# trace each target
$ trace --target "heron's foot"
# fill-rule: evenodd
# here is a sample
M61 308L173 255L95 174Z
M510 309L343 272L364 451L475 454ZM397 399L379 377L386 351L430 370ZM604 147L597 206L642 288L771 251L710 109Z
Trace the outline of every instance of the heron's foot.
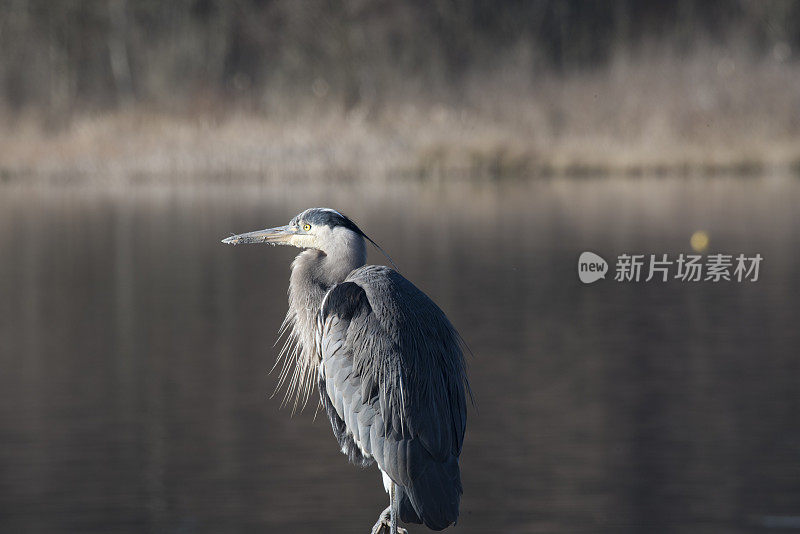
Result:
M391 523L390 521L391 507L387 507L381 514L378 520L372 529L371 534L391 534ZM408 534L407 530L398 526L396 534Z

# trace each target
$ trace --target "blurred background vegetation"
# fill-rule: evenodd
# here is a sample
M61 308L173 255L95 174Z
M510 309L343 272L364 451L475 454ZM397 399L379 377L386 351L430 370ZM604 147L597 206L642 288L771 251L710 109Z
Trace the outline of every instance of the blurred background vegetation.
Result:
M800 158L800 71L796 57L800 41L800 3L787 0L701 0L601 2L572 0L488 1L311 0L302 2L250 0L88 1L0 0L0 178L11 180L26 177L110 177L127 181L155 176L179 179L303 176L543 176L565 174L763 173L765 169L797 169Z

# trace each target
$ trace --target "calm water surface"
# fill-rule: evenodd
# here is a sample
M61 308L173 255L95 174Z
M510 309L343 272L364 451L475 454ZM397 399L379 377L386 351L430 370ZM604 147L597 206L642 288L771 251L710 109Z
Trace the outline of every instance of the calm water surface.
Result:
M0 528L5 532L367 532L387 502L377 470L351 467L339 452L324 415L314 418L315 405L294 416L271 395L278 377L268 372L278 352L273 346L286 306L288 266L296 251L285 247L228 247L218 241L227 234L282 224L301 209L324 204L346 211L391 254L403 273L439 302L471 346L470 375L478 406L470 415L462 459L464 489L461 522L452 532L749 532L800 527L800 209L800 181L792 179L558 181L524 185L341 188L77 189L0 189ZM761 254L764 258L758 283L617 283L610 277L587 287L578 281L575 264L581 251L592 250L613 261L619 253L689 253L689 235L700 228L710 233L710 252ZM373 250L371 262L384 262Z

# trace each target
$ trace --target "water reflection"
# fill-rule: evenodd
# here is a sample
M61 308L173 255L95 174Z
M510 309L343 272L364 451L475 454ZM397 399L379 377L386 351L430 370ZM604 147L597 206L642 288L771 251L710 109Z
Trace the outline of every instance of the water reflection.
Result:
M713 180L568 181L431 188L415 185L367 188L291 188L84 190L3 189L0 193L0 399L0 522L7 531L145 532L367 531L386 501L376 471L352 468L338 452L324 416L313 420L313 409L293 418L269 396L278 377L267 374L277 352L272 346L285 306L291 248L223 247L218 240L226 234L282 223L306 206L331 205L351 214L392 256L405 275L435 298L462 332L471 346L470 372L479 407L470 417L463 457L464 498L459 532L720 532L746 532L800 515L798 304L798 206L800 186L795 180ZM583 287L573 265L580 251L593 250L609 258L623 252L681 252L697 228L711 235L711 252L760 253L766 258L757 284L618 284L608 280Z

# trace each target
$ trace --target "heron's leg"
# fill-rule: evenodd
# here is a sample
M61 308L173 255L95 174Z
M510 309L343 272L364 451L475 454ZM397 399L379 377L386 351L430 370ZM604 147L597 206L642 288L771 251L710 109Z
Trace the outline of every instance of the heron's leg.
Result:
M397 522L399 509L397 497L396 484L392 481L390 488L390 534L396 534L398 529L397 528Z
M397 526L399 514L399 501L397 497L396 488L393 482L390 491L390 506L383 510L372 529L371 534L408 534L407 530Z

